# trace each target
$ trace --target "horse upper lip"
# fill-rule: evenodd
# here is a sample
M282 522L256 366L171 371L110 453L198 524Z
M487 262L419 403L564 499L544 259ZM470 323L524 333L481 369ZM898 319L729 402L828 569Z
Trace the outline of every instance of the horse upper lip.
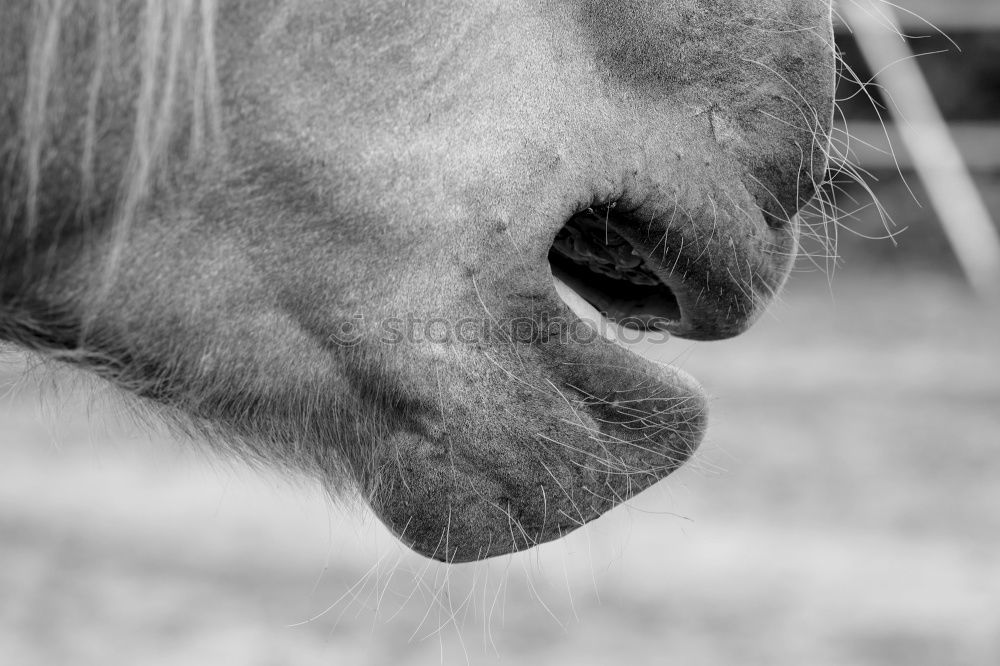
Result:
M675 336L699 340L723 339L737 335L747 329L758 317L766 302L783 282L791 255L789 226L774 228L743 213L743 207L726 211L713 204L712 210L693 215L678 211L676 207L646 207L640 211L623 211L607 207L601 214L601 222L616 242L627 241L633 255L642 260L640 270L628 262L620 268L625 274L637 269L660 284L653 286L639 284L630 287L643 302L640 318L653 317L658 324L646 327L665 330ZM635 303L633 294L604 286L615 281L594 272L577 271L578 283L572 286L612 319L620 319ZM560 271L558 252L550 255L555 273ZM615 284L630 285L625 280Z

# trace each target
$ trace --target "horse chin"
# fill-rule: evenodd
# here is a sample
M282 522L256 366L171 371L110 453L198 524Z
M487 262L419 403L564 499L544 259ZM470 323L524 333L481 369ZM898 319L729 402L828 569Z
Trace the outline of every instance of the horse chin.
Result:
M666 477L689 459L699 445L707 425L705 392L691 376L676 368L653 363L614 342L604 341L584 353L569 352L568 374L551 373L548 391L512 392L499 387L492 393L494 407L473 415L450 400L442 404L449 426L435 419L426 427L397 433L383 450L376 489L369 498L374 511L401 541L420 554L445 562L475 561L523 550L557 539L595 519Z
M561 279L554 265L545 295L534 299L539 308L562 317L563 335L538 336L512 344L508 337L475 351L461 351L455 360L411 367L409 386L421 384L421 377L437 377L436 389L423 400L438 403L409 427L393 434L380 448L376 485L368 498L377 515L408 547L430 558L448 562L472 561L515 552L557 539L605 513L669 475L690 458L702 440L706 425L706 395L696 379L678 368L639 354L631 342L644 337L647 347L671 337L663 328L677 325L683 318L664 285L659 299L646 299L659 309L647 312L628 299L598 311L592 292L581 293ZM607 315L613 312L631 315L615 321Z

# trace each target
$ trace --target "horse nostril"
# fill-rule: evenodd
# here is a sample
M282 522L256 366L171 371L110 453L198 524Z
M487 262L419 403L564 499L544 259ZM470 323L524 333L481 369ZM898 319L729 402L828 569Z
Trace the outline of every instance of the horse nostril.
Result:
M591 208L570 218L556 236L548 255L553 274L592 305L604 316L620 325L641 330L664 329L680 322L682 315L680 305L672 289L665 284L651 265L649 258L618 233L609 223L610 210L604 207L600 213Z

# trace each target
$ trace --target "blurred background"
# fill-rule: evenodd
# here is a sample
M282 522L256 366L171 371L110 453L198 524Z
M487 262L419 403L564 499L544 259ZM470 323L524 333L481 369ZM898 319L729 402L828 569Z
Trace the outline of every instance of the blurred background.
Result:
M408 554L360 507L334 507L315 486L219 460L120 416L112 390L31 367L32 361L7 353L0 375L0 663L21 666L49 664L609 664L999 664L1000 643L1000 307L974 291L945 229L944 213L931 203L885 95L875 94L875 107L847 81L840 92L856 159L889 221L862 187L845 182L828 193L846 213L838 226L815 230L838 240L836 261L822 242L801 262L781 302L752 331L736 340L705 344L677 342L659 353L693 371L714 397L709 437L693 463L635 501L563 540L514 557L447 568ZM991 219L1000 220L1000 9L995 0L898 1L946 32L948 38L907 12L898 13L917 59ZM848 67L864 82L876 71L855 34L840 26L837 37ZM880 113L894 142L895 159L888 151Z

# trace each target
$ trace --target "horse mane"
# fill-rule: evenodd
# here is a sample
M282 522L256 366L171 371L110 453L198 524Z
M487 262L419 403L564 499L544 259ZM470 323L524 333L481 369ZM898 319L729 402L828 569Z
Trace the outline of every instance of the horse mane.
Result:
M80 290L101 290L112 281L135 218L153 190L170 188L169 173L220 153L222 118L215 48L216 0L1 0L0 5L0 342L13 342L51 358L99 371L113 381L120 380L113 357L103 357L99 336L70 306L80 302ZM99 252L103 274L85 286L49 278L87 252Z
M13 39L20 47L0 70L0 80L13 91L0 96L0 111L17 122L0 121L0 203L3 207L0 241L19 246L41 233L50 233L54 217L65 227L67 219L93 218L97 209L113 226L112 254L121 245L133 217L157 179L177 157L200 158L221 136L221 114L215 48L216 0L16 0L0 13L0 39ZM124 143L127 158L114 167L97 164L101 142L110 136ZM74 184L70 192L62 191L54 204L47 188L47 178ZM107 183L107 171L115 171L113 182Z

